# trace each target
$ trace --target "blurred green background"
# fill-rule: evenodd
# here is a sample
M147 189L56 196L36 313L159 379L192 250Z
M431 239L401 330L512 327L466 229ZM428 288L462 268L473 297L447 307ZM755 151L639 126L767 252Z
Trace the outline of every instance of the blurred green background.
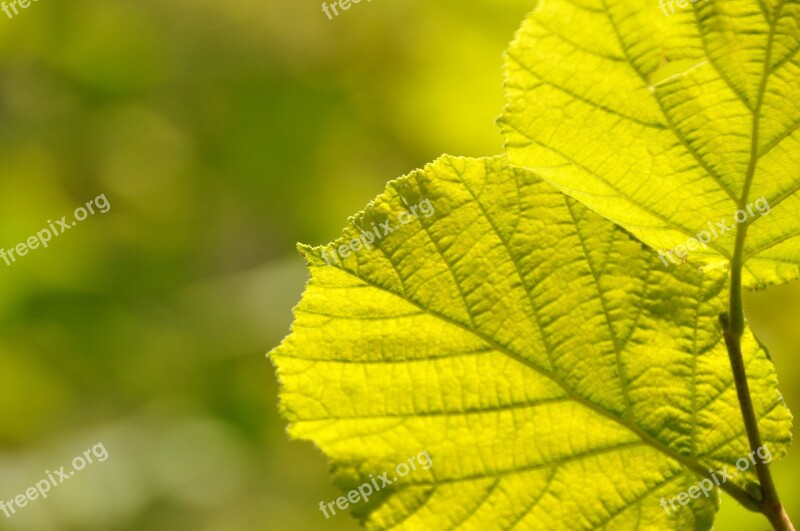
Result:
M383 190L385 182L444 154L479 156L500 153L502 141L493 121L503 107L501 55L533 0L378 0L362 3L329 21L317 1L105 0L40 0L12 19L0 15L0 247L12 247L101 193L106 195L112 210L95 216L8 267L0 261L0 496L6 501L101 440L110 455L8 519L0 513L0 530L344 530L358 527L347 515L325 520L317 505L340 495L329 483L325 459L308 443L289 442L276 407L277 381L265 353L285 336L307 275L294 242L323 243L337 237L347 218ZM800 411L800 285L795 283L748 297L748 314L777 364L784 396L794 411ZM774 468L790 514L800 520L800 456L797 452ZM758 530L768 527L760 516L747 514L726 497L717 529Z

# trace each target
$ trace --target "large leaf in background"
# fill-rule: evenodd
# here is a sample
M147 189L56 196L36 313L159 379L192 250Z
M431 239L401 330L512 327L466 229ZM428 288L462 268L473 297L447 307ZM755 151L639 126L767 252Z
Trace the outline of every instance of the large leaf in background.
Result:
M765 217L754 211L744 251L747 285L774 283L800 277L800 107L800 2L780 0L703 0L681 9L670 0L645 0L542 0L518 33L506 59L507 106L501 121L510 163L530 169L591 209L623 226L652 247L671 250L725 218L731 228L740 198L747 204L764 197L773 210ZM735 237L732 230L711 241L708 248L690 252L688 258L714 266L726 264L733 254Z
M281 403L293 437L314 441L333 462L338 486L349 489L425 450L434 462L429 471L419 469L387 487L388 498L375 505L355 506L371 529L709 529L718 503L717 494L696 500L667 517L659 501L685 490L710 468L729 466L749 452L727 356L715 319L724 308L726 279L721 271L703 275L691 267L664 269L657 257L623 231L524 170L507 170L502 159L444 159L389 184L386 192L355 217L341 239L326 248L301 246L313 275L296 313L292 333L272 354L282 383ZM762 435L774 455L782 455L790 438L790 414L778 397L773 366L748 332L743 343ZM348 255L340 266L330 258L333 249L359 236L359 228L378 226L428 198L434 208L374 243L378 246ZM734 481L756 481L752 469Z

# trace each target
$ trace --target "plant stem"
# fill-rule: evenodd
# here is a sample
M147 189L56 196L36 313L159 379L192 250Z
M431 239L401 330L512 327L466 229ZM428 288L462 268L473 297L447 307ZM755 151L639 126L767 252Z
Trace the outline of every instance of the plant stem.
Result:
M750 446L752 452L758 453L763 446L758 427L758 421L752 401L741 348L741 341L745 327L745 321L742 294L743 253L748 224L743 222L737 228L735 251L731 265L730 307L728 316L721 316L721 324L734 378L738 398ZM793 526L781 503L770 472L769 464L757 459L755 465L762 495L760 510L769 520L775 531L795 531Z

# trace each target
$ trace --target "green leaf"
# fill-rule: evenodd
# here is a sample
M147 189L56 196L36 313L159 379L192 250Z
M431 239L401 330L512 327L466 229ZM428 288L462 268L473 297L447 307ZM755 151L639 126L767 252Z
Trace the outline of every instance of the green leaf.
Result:
M723 219L727 227L737 226L734 216L740 207L746 207L739 217L749 226L744 251L746 285L754 286L800 278L800 130L800 2L781 0L702 0L682 9L670 0L639 0L542 0L519 32L506 57L507 106L501 121L509 159L512 165L527 168L608 219L618 223L653 248L674 251L705 229L711 241L686 257L712 268L726 265L734 254L735 230L715 236L711 231ZM773 210L763 217L753 204L762 197Z
M341 238L327 247L301 246L312 275L296 314L292 333L272 354L282 386L281 407L294 437L314 442L332 461L337 484L348 490L426 450L434 466L417 470L386 487L382 499L355 508L370 529L709 529L719 502L716 490L667 515L659 502L695 485L708 469L732 468L749 451L725 348L716 321L725 306L726 277L720 271L703 274L690 267L665 269L656 256L620 229L524 170L507 169L504 160L445 158L389 184L385 193L354 217ZM774 458L784 454L790 439L790 414L778 396L773 365L748 331L742 344L763 439ZM387 221L398 229L336 263L332 251ZM752 467L722 486L735 495L756 479ZM427 200L432 208L401 226L397 216Z

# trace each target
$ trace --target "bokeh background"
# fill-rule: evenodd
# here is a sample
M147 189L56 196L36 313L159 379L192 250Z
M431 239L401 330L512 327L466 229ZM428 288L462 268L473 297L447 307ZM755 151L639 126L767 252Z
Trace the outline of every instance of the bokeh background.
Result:
M41 0L11 19L0 13L0 247L10 248L100 194L106 194L112 210L93 217L9 267L0 261L0 498L8 500L101 440L110 456L91 466L9 519L0 514L0 530L168 530L173 531L356 530L356 523L344 514L325 521L317 505L340 494L329 484L326 461L310 444L288 441L276 408L277 382L265 353L286 334L307 277L294 242L324 243L337 237L347 218L383 190L385 182L444 154L479 156L500 153L500 134L492 122L502 108L501 54L534 0L378 0L360 3L331 21L322 13L319 1L293 0L71 0ZM800 411L800 287L797 283L749 296L747 312L778 366L784 396L794 411ZM800 520L800 455L796 451L774 470L794 521ZM724 499L718 530L764 530L767 522Z

